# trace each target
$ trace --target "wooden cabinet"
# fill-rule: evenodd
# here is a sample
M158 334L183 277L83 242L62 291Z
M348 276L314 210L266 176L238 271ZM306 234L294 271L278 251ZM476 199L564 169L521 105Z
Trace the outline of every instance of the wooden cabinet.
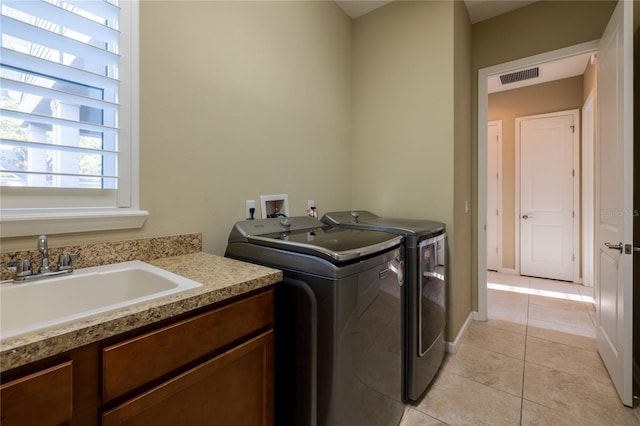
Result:
M102 350L103 370L103 396L105 403L123 394L212 353L259 330L271 328L273 323L273 296L271 292L257 294L247 298L161 328L107 347Z
M26 366L2 374L2 425L112 425L145 426L172 425L197 426L214 424L248 426L252 425L269 426L273 424L273 353L273 288L268 288L239 299L214 305L173 321L165 321L160 325L88 345L31 366ZM48 362L54 367L42 367Z
M165 426L182 425L186 426L219 425L231 426L258 425L273 425L273 375L272 371L273 331L268 331L160 385L116 407L103 415L103 426Z
M36 425L45 426L49 425L54 426L70 420L72 416L72 362L69 361L52 367L0 385L0 405L1 409L0 422L3 426L29 426Z

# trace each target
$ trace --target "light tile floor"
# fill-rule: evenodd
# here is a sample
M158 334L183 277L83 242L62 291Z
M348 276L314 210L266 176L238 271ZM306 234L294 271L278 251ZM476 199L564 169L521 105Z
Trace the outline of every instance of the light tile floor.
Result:
M562 282L488 272L488 320L484 322L473 322L465 332L456 354L447 354L439 372L431 386L422 399L406 408L400 426L437 425L602 425L613 426L640 425L640 407L633 410L622 405L596 349L595 338L595 310L590 288Z

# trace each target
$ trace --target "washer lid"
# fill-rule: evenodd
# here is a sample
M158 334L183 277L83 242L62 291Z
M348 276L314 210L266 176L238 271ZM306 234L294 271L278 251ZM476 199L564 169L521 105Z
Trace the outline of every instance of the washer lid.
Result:
M382 232L325 226L312 229L283 232L249 237L249 242L295 252L324 257L330 260L340 262L353 260L373 254L378 253L399 245L402 241L402 237Z
M445 229L444 223L427 220L421 220L394 218L384 218L367 211L340 211L327 213L322 217L321 221L329 225L342 226L357 229L364 229L388 232L397 235L409 236L410 235L423 236L440 233Z
M229 238L229 243L243 241L258 245L266 246L297 253L301 253L324 258L332 262L340 262L349 261L384 251L401 244L403 237L379 231L343 228L328 226L313 218L305 217L293 217L284 219L267 219L237 222Z

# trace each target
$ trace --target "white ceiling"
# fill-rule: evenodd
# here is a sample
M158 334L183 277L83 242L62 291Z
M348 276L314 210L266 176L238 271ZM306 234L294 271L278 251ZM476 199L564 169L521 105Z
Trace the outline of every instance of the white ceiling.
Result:
M536 0L464 0L472 24L478 22L482 21L533 3ZM336 2L350 17L355 19L392 1L393 0L336 0Z
M502 85L499 79L499 75L490 76L488 80L488 92L491 93L523 87L555 80L577 76L583 74L590 59L590 53L561 60L537 65L540 67L539 77L519 82ZM464 0L470 19L472 24L503 14L528 5L537 0ZM359 17L389 3L394 0L335 0L339 7L343 9L347 15L354 19ZM515 72L520 70L511 70Z
M384 0L344 0L340 1L336 0L336 2L341 9L349 16L354 19L359 17L392 1L393 0L382 1Z
M470 20L472 24L500 15L525 6L535 2L535 0L464 0L469 16Z

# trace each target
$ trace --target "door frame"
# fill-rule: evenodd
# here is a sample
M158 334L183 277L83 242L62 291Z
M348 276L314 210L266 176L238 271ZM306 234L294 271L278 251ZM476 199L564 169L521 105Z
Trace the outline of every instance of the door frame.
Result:
M477 161L477 172L478 192L476 209L477 215L476 237L477 245L477 281L478 309L476 319L481 320L487 320L487 281L486 258L486 210L487 186L486 177L487 173L488 89L487 78L491 76L517 70L521 68L535 66L545 62L569 57L585 53L596 53L599 39L575 45L484 68L478 69L478 111L477 124L478 128L477 139L478 156Z
M582 107L582 124L581 147L582 175L581 184L582 204L581 208L582 240L582 254L581 258L582 270L582 282L584 286L594 287L595 238L594 222L595 202L595 182L594 178L595 162L595 105L594 92L592 89Z
M515 139L515 215L515 267L517 274L520 274L520 258L521 248L520 244L521 224L520 218L521 212L521 174L520 154L521 150L521 123L528 120L548 118L568 115L572 115L574 119L574 128L572 144L573 152L572 158L573 160L572 165L574 173L573 190L573 208L574 216L572 222L572 232L573 236L572 241L574 259L572 267L572 281L575 283L581 282L580 273L580 233L579 218L581 217L580 196L580 109L573 109L543 114L532 115L515 118L515 128L516 132Z
M493 120L487 123L487 128L491 125L497 126L498 141L496 146L497 152L497 157L496 166L498 175L497 177L496 190L497 218L497 225L496 229L498 250L497 255L497 272L504 272L502 258L503 251L502 236L503 225L502 188L503 181L502 164L502 150L503 146L502 131L502 120Z

